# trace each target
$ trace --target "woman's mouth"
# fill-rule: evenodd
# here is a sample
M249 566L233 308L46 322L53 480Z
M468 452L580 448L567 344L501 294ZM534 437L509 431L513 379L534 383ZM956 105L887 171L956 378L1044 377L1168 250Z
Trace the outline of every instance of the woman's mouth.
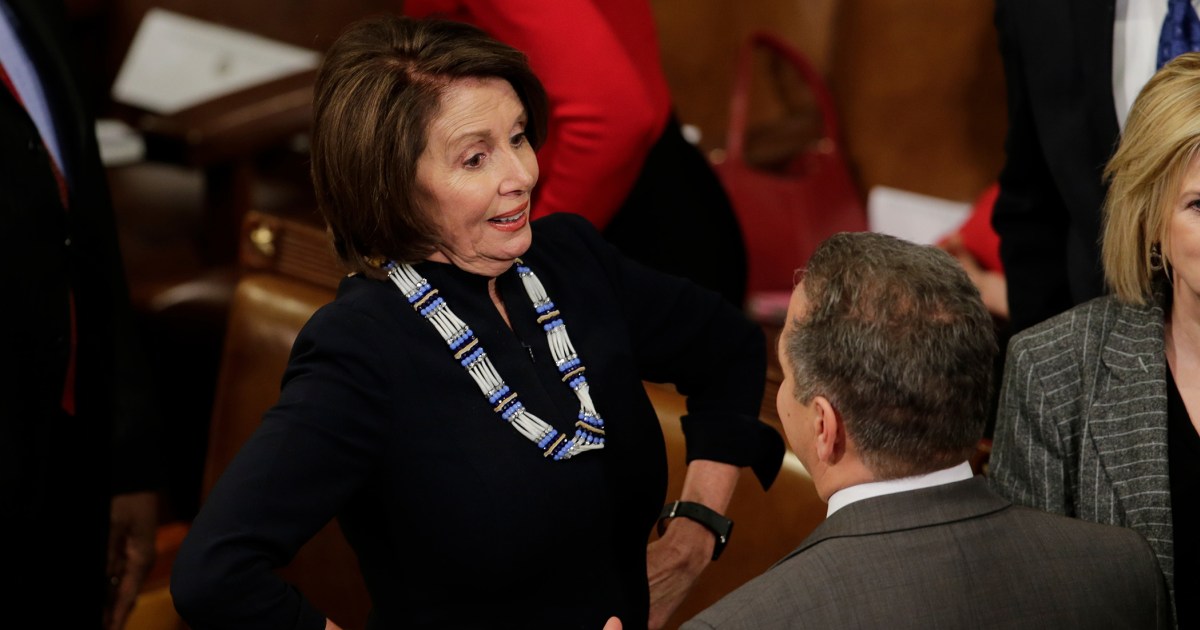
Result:
M528 218L527 209L529 204L527 202L516 209L510 212L488 219L488 221L497 229L505 231L512 231L523 227Z
M499 224L508 224L517 222L523 219L523 213L518 213L514 215L503 217L496 217L490 220L491 222Z

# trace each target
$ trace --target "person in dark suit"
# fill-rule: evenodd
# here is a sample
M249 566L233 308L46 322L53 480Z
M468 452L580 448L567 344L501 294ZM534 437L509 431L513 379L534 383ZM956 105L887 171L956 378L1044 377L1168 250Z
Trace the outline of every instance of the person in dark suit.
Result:
M1001 253L1007 277L1011 317L1010 330L1013 334L1103 293L1104 283L1099 261L1100 211L1105 194L1102 171L1113 151L1133 98L1158 67L1177 53L1200 46L1200 23L1189 0L1148 2L996 0L996 22L1006 77L1009 118L1005 165L1000 176L1000 194L995 206L993 224L1001 239Z
M689 630L708 628L1025 628L1036 624L1053 628L1167 628L1172 624L1169 599L1151 547L1136 532L1016 506L990 491L982 477L974 477L968 461L982 435L990 394L992 357L996 351L992 320L966 274L947 253L875 233L843 233L830 238L817 249L792 297L778 350L783 374L776 405L790 445L812 476L817 493L830 504L828 517L793 553L683 626Z
M77 628L121 628L153 559L156 510L150 403L137 361L114 220L91 120L82 104L65 50L65 14L61 4L44 0L0 0L0 185L0 282L7 296L0 320L0 351L9 367L0 383L0 505L5 506L2 533L14 577L5 588L6 614L19 619L36 614L48 626Z

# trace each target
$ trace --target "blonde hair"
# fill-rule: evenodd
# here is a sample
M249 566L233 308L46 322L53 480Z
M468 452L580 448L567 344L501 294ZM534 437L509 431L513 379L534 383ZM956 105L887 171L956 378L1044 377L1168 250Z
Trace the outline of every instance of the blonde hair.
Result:
M1187 53L1177 57L1158 71L1144 87L1132 106L1119 146L1103 173L1109 185L1103 211L1102 260L1107 284L1118 299L1126 303L1145 304L1152 298L1155 275L1161 272L1151 260L1152 249L1166 239L1171 210L1187 167L1200 146L1200 53Z

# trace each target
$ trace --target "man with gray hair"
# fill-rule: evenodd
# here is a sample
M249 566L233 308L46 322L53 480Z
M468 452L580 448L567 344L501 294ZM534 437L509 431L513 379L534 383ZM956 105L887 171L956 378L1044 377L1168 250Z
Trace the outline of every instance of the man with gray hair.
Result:
M1023 628L1035 623L1052 628L1168 628L1173 624L1165 587L1148 543L1131 530L1089 523L1016 506L992 493L968 463L985 429L996 345L992 320L964 271L944 252L875 233L844 233L833 236L817 249L792 297L778 348L783 377L776 403L790 446L810 473L819 496L828 503L827 518L793 553L686 624L685 630L709 628Z

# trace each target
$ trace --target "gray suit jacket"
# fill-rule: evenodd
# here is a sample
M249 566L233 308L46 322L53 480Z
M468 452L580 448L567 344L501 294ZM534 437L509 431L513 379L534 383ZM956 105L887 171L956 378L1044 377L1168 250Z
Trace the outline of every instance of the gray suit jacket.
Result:
M796 551L683 626L684 630L802 628L888 628L893 629L1030 628L1169 628L1172 622L1167 594L1150 548L1137 534L1126 529L1098 525L1017 506L991 492L982 477L941 486L872 498L853 503L827 518Z
M1128 306L1108 296L1090 301L1025 331L1010 341L988 475L994 490L1017 503L1091 521L1127 526L1142 534L1155 551L1169 589L1173 590L1172 520L1168 471L1166 368L1162 305Z

